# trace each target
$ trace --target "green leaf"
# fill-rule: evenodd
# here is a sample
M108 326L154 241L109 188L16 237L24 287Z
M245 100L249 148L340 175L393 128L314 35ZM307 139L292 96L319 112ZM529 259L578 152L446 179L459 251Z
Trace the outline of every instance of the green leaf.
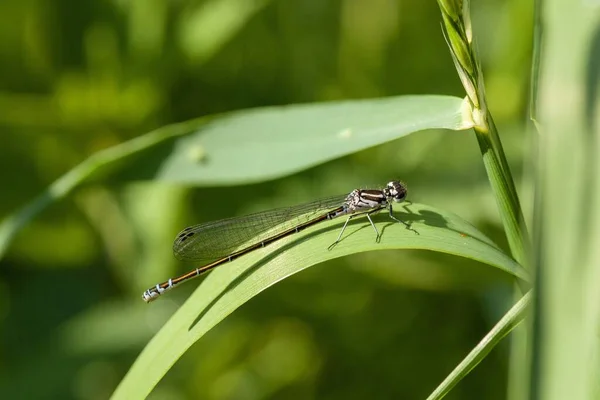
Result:
M467 356L447 377L426 400L437 400L441 399L476 366L480 363L495 346L525 318L528 307L531 301L531 290L512 307L494 327Z
M210 329L247 301L275 283L310 266L335 258L372 250L407 249L427 249L474 259L501 269L521 279L528 279L527 272L473 226L452 214L419 204L396 205L395 215L409 224L414 231L401 224L392 221L385 213L375 216L374 220L382 234L381 242L375 242L375 233L366 220L358 218L349 224L340 243L330 251L326 250L336 237L344 220L324 221L321 226L304 231L240 258L212 272L188 300L170 319L145 348L113 395L114 399L144 398L184 352ZM148 306L151 313L152 303Z
M50 204L62 198L84 183L110 178L122 180L159 180L198 185L228 185L263 181L280 177L425 129L442 128L457 130L470 128L470 124L462 120L461 99L447 96L401 96L389 98L263 108L231 112L167 126L93 155L57 180L35 200L4 220L0 226L0 259L18 231L37 214Z
M157 171L156 179L199 185L221 185L244 184L278 178L377 145L426 129L443 128L456 130L470 128L470 123L463 122L461 113L462 99L444 96L403 96L390 98L264 108L242 111L214 119L197 130L179 139L173 149Z

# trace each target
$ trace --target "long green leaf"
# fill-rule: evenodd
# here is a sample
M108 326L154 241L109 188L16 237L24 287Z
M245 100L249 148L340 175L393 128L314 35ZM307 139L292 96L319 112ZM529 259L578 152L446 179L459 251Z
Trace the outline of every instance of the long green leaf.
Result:
M57 180L35 200L4 220L0 226L0 258L2 257L15 234L36 215L50 204L62 198L84 183L110 178L112 183L116 180L159 180L197 185L228 185L263 181L280 177L377 145L426 129L441 128L457 130L470 128L469 123L463 121L461 112L462 100L456 97L442 96L401 96L388 98L264 108L231 112L167 126L122 144L95 154Z
M426 129L443 128L456 130L469 128L471 124L463 122L461 112L462 100L454 97L440 96L403 96L390 98L265 108L253 110L240 111L227 117L214 119L200 129L178 140L174 149L157 171L158 179L201 185L226 185L262 181L283 176L380 144Z
M342 221L336 220L324 222L322 226L305 231L241 258L211 273L188 300L172 317L145 348L115 392L113 399L144 398L179 358L210 329L247 301L275 283L308 267L331 259L365 251L393 249L427 249L474 259L501 269L521 279L528 279L527 272L474 227L456 216L418 203L395 208L396 215L412 225L414 231L392 221L384 213L374 218L382 234L381 242L376 244L373 229L363 220L354 220L348 227L342 241L331 252L326 249L336 237Z
M600 292L597 287L600 280L600 165L598 159L600 145L599 112L600 98L598 88L600 77L600 37L597 2L541 1L540 17L543 22L543 50L540 56L540 66L537 116L541 131L539 137L535 209L534 214L535 249L535 316L532 329L532 357L530 365L530 397L547 400L574 399L600 399L600 360L598 356L600 347ZM556 182L561 184L561 190L568 194L560 204L555 200ZM568 92L568 96L556 95Z

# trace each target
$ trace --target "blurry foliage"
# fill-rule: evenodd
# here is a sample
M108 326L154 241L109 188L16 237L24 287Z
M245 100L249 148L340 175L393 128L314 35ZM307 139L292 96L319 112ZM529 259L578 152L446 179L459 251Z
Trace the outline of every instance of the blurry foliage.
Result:
M0 129L1 213L4 217L36 195L53 180L91 154L168 123L224 111L257 106L418 93L463 94L441 33L439 10L436 2L343 0L337 1L304 0L118 1L32 0L0 2ZM101 399L109 396L142 347L195 285L183 288L161 304L149 308L138 299L141 288L182 268L172 260L170 242L179 228L188 224L306 200L400 177L410 184L410 199L450 210L475 224L506 249L505 243L473 136L457 133L450 135L431 132L381 146L277 181L239 187L190 189L148 183L87 187L47 210L23 232L0 265L0 319L2 339L0 387L5 398ZM214 329L173 368L153 393L152 398L256 399L260 398L305 399L424 398L472 347L507 308L510 298L510 280L498 271L458 258L415 251L411 252L377 252L331 262L292 277L255 298ZM512 31L505 26L518 23L520 33L528 30L530 6L523 1L473 3L474 20L491 35L480 40L490 102L496 113L511 164L519 177L524 142L517 134L524 115L530 47L527 35L516 37L491 33ZM502 345L449 395L448 399L504 399L507 355Z

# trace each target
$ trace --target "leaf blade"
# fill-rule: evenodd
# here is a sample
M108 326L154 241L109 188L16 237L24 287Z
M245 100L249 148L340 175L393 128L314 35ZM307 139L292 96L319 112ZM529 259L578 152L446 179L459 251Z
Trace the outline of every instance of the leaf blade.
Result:
M397 223L390 223L388 215L378 215L373 219L382 232L381 242L376 244L373 229L363 220L349 224L342 242L331 251L327 251L327 246L334 240L343 221L327 221L320 227L301 232L277 243L238 259L210 274L188 300L172 317L146 347L113 395L115 399L147 396L160 379L185 351L215 325L240 306L275 283L310 266L335 258L355 253L373 250L406 249L425 249L453 254L478 260L504 270L517 277L528 279L527 272L475 228L455 215L417 204L402 207L406 212L395 212L396 216L411 224L418 234Z
M469 122L463 120L461 99L454 96L401 96L377 99L271 107L237 111L205 117L166 126L121 144L94 154L59 178L34 200L3 220L0 226L0 258L2 258L14 237L22 227L49 205L68 195L76 188L91 181L104 180L111 176L112 181L155 180L187 184L220 186L263 181L280 177L425 129L440 128L460 130L470 128Z
M277 178L374 146L426 129L444 128L456 130L470 128L470 123L462 120L462 100L451 96L403 96L387 98L264 108L239 112L229 117L212 121L197 131L178 139L174 150L161 167L157 174L158 179L191 184L212 185L236 184L262 181Z

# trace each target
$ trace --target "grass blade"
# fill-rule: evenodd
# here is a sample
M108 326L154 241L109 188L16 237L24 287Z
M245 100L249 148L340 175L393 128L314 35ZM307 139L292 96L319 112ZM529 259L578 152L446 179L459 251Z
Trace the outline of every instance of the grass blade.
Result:
M402 96L377 99L262 108L238 111L202 118L168 126L95 154L57 180L35 200L4 220L0 226L0 257L1 259L14 236L24 225L47 206L71 193L77 187L91 181L101 181L110 177L111 181L156 180L197 185L230 185L263 181L280 177L374 146L426 129L441 128L457 130L470 128L469 124L462 121L462 100L453 96Z
M475 228L455 215L419 204L396 207L396 215L405 221L411 223L417 234L400 224L391 222L387 215L381 214L373 218L382 231L381 243L375 243L373 229L363 220L356 220L349 224L343 241L331 251L326 250L335 238L343 221L325 221L321 227L305 231L241 258L211 273L188 300L163 327L145 348L114 393L113 399L144 398L179 358L209 330L240 306L275 283L310 266L332 259L364 251L398 249L424 249L452 254L477 260L503 270L516 277L528 280L528 273L510 257L500 250L494 243ZM151 305L140 304L152 312Z

